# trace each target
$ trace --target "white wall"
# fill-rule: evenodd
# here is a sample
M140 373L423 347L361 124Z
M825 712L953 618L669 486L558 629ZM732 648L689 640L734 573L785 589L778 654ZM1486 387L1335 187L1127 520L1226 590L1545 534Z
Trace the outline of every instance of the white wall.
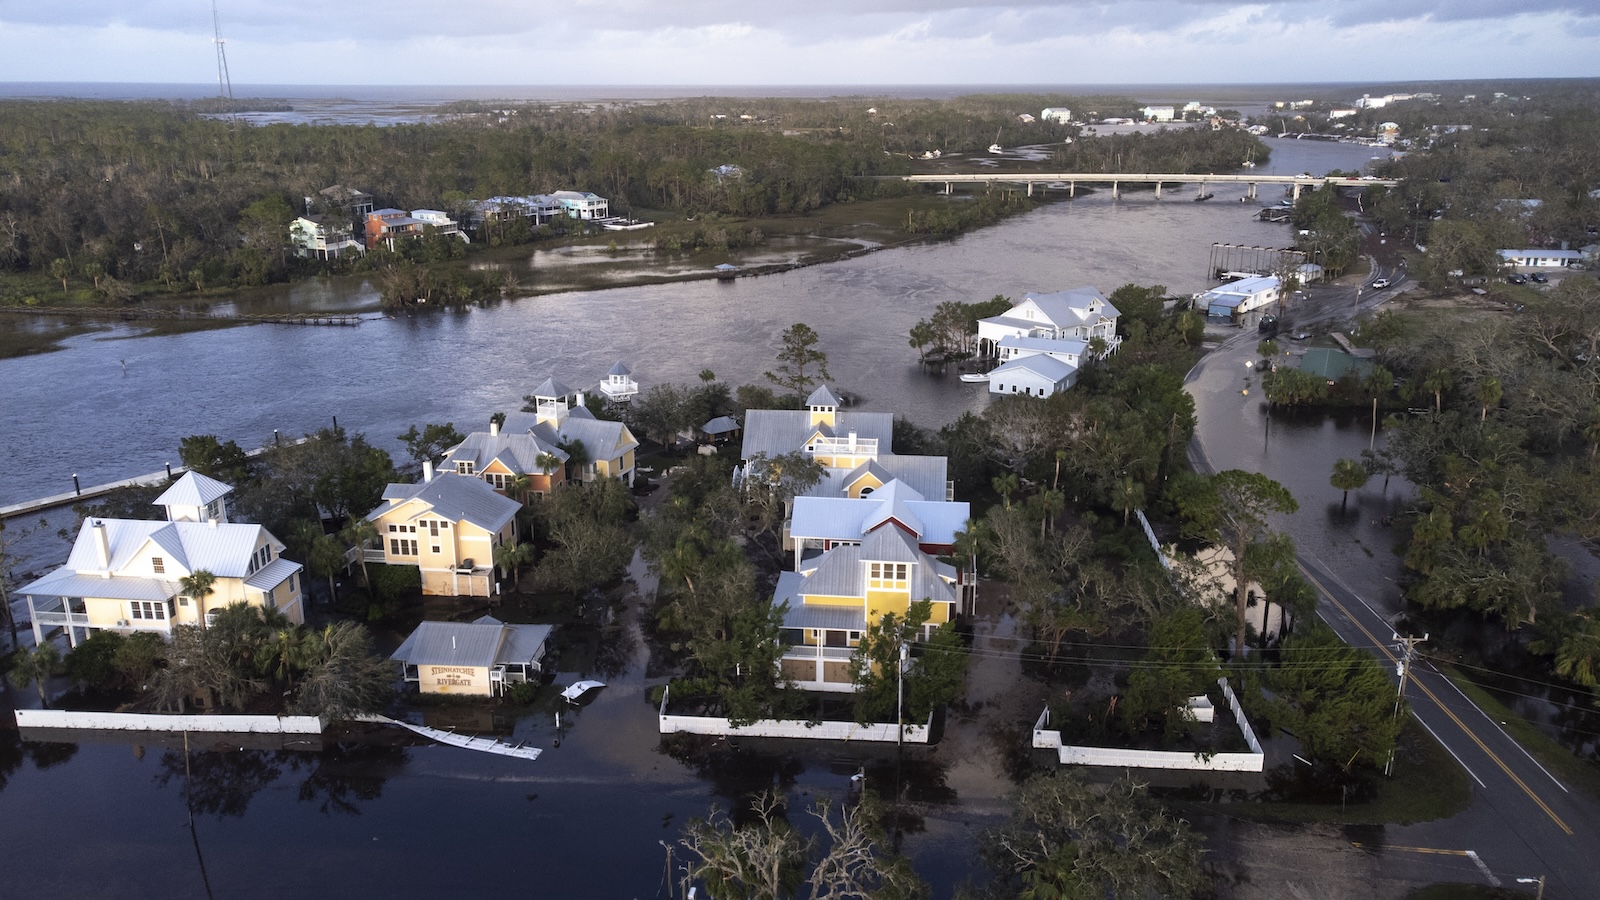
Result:
M814 725L801 720L761 720L747 726L735 728L726 718L668 715L663 713L660 717L660 734L681 733L711 735L789 738L896 743L898 739L897 728L893 723L877 723L865 726L850 722L825 722ZM929 740L929 726L906 724L904 728L904 743L926 744Z
M140 731L185 732L321 734L325 724L320 718L303 716L227 715L166 715L19 709L14 712L18 727Z

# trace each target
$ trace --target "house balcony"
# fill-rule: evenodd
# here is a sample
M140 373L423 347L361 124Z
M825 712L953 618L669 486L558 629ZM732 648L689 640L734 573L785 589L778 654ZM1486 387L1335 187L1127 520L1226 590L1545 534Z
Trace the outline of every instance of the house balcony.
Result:
M90 617L85 613L68 611L60 609L53 610L35 609L31 613L31 619L34 624L43 628L59 627L68 628L87 628L90 624Z
M631 400L639 391L639 386L636 380L626 377L612 377L600 383L600 391L610 400L620 402Z
M860 438L852 437L832 438L822 437L812 442L808 448L812 456L850 457L862 460L876 460L878 456L878 440L874 438Z

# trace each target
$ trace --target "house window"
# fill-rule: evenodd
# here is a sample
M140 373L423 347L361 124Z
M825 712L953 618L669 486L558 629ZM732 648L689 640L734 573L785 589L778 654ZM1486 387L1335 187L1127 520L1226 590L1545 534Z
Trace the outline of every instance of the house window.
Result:
M295 573L290 575L289 584L289 589L291 596L298 591L297 582L297 573Z
M162 557L156 556L151 558L151 563L153 574L165 574L164 558Z
M262 602L264 609L276 609L275 594L272 590L263 592Z
M475 463L470 461L463 461L456 464L457 473L463 475L471 475L475 474Z
M137 601L130 601L130 618L134 620L157 621L165 621L167 617L166 604L161 601Z
M431 553L436 555L441 553L441 545L433 544L435 545L431 545Z
M492 486L498 490L508 490L513 478L511 475L502 473L490 473L484 477Z
M178 596L178 605L182 607L188 607L190 604L190 599L186 596Z
M386 529L391 533L416 533L416 525L405 525L389 524Z
M429 521L427 524L430 536L437 538L439 533L439 523L436 521Z
M413 539L390 538L390 556L417 556L417 541Z
M909 564L905 563L886 563L874 562L869 564L869 588L903 587L908 578Z

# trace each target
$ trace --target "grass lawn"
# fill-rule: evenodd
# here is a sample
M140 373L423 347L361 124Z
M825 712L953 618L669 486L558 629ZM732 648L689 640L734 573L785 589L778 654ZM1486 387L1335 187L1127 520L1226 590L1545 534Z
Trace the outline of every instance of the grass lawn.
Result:
M1471 798L1469 777L1446 751L1413 719L1409 719L1402 731L1393 776L1385 779L1380 773L1370 777L1377 786L1377 795L1367 803L1337 804L1269 802L1230 804L1226 811L1233 815L1261 820L1342 824L1406 824L1452 817L1467 807Z
M1446 666L1442 670L1469 698L1494 720L1501 723L1506 732L1531 754L1554 776L1568 786L1578 789L1593 799L1600 799L1600 766L1576 756L1568 749L1554 740L1534 725L1517 716L1490 691L1473 681L1460 670Z

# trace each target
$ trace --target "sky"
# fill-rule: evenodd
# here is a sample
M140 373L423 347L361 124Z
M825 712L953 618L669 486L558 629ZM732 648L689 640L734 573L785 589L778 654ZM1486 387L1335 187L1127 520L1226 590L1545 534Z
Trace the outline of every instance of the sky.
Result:
M460 85L691 85L1126 84L1356 82L1498 78L1600 76L1600 0L1297 0L1249 4L1215 0L546 0L390 0L370 5L289 3L284 0L215 0L233 84ZM218 80L211 5L205 0L0 0L0 82L214 83Z

